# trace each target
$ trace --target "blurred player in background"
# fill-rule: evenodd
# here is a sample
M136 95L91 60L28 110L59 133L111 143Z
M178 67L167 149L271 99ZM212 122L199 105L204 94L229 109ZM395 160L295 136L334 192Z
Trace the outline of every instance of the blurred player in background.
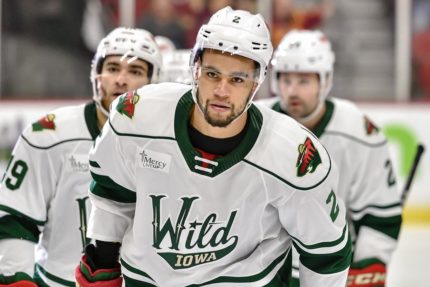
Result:
M154 37L156 44L157 44L162 55L167 52L170 52L176 50L176 47L172 40L167 37L159 35L158 35Z
M335 58L330 42L320 31L294 30L285 35L275 52L272 62L272 72L271 87L277 98L261 101L271 106L274 110L291 116L313 132L320 139L339 168L340 179L337 193L345 202L354 248L353 259L349 273L348 286L384 286L387 269L392 254L395 249L401 225L401 213L400 196L386 140L381 130L350 101L327 97L332 85L333 69ZM297 253L293 253L293 268L294 286L298 286L298 275L299 262Z
M85 254L76 270L77 283L83 287L121 286L123 278L126 286L165 286L172 287L195 286L285 286L291 275L291 244L296 244L306 265L300 279L304 286L321 287L345 287L351 254L351 247L343 202L336 198L337 171L324 148L315 137L295 121L265 107L259 108L251 102L265 78L273 51L269 31L262 16L226 7L215 13L199 31L190 61L193 67L193 85L166 83L145 86L114 101L109 119L90 154L90 169L94 180L91 185L90 196L93 206L89 221L88 236L104 243L98 246L88 245ZM117 263L119 247L121 266Z
M168 51L163 54L163 69L161 73L160 82L174 82L179 83L190 84L193 82L192 77L192 73L191 68L189 63L191 52L191 50L187 49L180 49L178 50Z
M0 187L0 286L74 286L74 270L84 248L90 240L86 237L87 217L91 208L88 198L88 189L91 179L88 162L88 153L108 117L111 102L120 95L149 83L157 81L160 73L161 59L158 47L149 32L139 29L117 28L101 40L93 60L91 70L91 80L93 87L93 101L83 105L66 107L55 110L26 128L17 142Z
M159 48L162 55L163 61L163 68L161 72L160 78L160 82L174 82L188 84L192 84L192 75L191 68L189 62L191 51L191 49L176 49L175 45L168 37L156 35L155 40Z

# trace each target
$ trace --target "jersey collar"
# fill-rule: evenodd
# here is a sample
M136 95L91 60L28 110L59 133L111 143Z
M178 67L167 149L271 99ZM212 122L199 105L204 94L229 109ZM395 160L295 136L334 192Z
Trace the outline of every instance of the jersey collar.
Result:
M312 131L319 139L323 134L325 130L333 115L334 109L334 104L331 100L327 100L325 101L326 107L326 111L323 116L319 123L318 123ZM276 101L271 108L275 111L288 115L289 114L281 109L280 101Z
M188 126L189 116L194 103L190 92L187 92L179 101L175 113L175 121L174 126L176 139L182 154L187 163L187 164L191 171L210 177L214 177L228 169L243 160L255 144L261 129L263 118L261 112L253 105L248 109L249 125L245 135L240 144L231 152L225 156L211 160L203 160L199 152L192 146L188 132Z
M97 121L96 106L95 102L90 102L85 105L84 112L85 120L87 127L92 139L95 140L98 135L99 135L100 131L97 125Z

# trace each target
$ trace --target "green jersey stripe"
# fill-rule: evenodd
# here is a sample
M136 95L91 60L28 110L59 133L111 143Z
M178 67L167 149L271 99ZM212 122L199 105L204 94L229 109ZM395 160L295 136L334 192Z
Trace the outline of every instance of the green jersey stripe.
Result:
M100 165L95 161L91 161L90 159L89 163L91 167L100 168Z
M368 214L364 216L364 217L357 221L353 221L354 228L357 234L361 226L367 226L373 229L383 233L392 238L397 239L399 235L402 220L402 216L400 215L388 217L379 217Z
M35 278L39 278L38 279L43 281L40 275L41 274L42 274L47 278L59 284L66 286L74 287L75 286L75 282L69 281L58 277L46 271L43 267L38 264L36 264L35 267ZM43 282L47 285L45 286L49 286L45 282Z
M313 244L307 245L305 244L295 237L291 236L291 237L303 247L307 249L316 249L321 248L332 247L337 245L341 243L345 238L346 233L347 235L347 225L345 225L343 229L342 235L337 239L333 241L320 242L320 243Z
M121 262L122 267L123 267L127 269L132 272L147 278L153 281L153 280L148 274L133 267L126 262L126 261L121 258L120 260ZM128 287L128 284L127 285Z
M45 221L39 221L27 216L20 212L14 209L7 206L3 205L0 204L0 210L20 218L23 218L28 221L32 222L36 225L42 226L47 222Z
M284 253L274 260L266 269L259 273L251 276L242 277L222 276L203 283L199 284L188 285L187 287L198 287L218 283L250 283L258 281L265 278L269 274L273 271L275 267L285 259L290 252L292 250L290 249ZM156 286L151 284L143 282L126 277L125 276L126 285L130 287L139 287ZM131 266L121 259L121 263L123 267L132 272L148 278L151 278L146 273L135 268ZM273 285L273 287L277 287L277 285Z
M107 176L102 176L95 174L91 172L94 180L91 181L90 188L91 193L104 198L118 202L127 203L136 203L136 193L119 185L114 182Z
M343 271L348 268L352 260L351 241L349 233L347 242L344 247L340 250L336 252L328 254L311 254L301 249L299 245L293 242L294 246L300 254L300 262L309 269L317 273L322 274L330 274L339 272Z
M8 239L12 238L21 239L27 240L34 243L38 242L40 232L37 226L34 222L27 220L26 218L18 217L11 215L7 215L0 218L0 239Z
M125 285L128 287L156 287L158 286L149 283L136 280L129 277L125 275L123 275L125 281Z
M350 212L355 213L359 213L365 210L366 209L372 208L381 209L389 209L397 207L401 207L401 203L400 202L396 202L398 203L395 203L387 205L368 205L360 209L349 209Z

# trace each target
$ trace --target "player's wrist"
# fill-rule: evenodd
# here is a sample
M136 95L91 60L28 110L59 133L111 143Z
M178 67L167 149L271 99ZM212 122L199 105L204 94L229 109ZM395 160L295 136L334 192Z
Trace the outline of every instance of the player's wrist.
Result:
M18 272L13 275L9 276L5 276L0 274L0 287L2 286L13 287L37 287L37 284L36 284L31 276L25 273L21 272Z

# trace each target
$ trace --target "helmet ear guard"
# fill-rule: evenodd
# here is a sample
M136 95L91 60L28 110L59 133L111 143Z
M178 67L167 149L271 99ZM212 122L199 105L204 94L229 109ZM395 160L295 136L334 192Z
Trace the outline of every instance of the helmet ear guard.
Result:
M136 29L120 27L110 32L106 37L101 40L97 48L97 50L93 58L91 67L90 78L92 84L93 98L100 110L107 116L109 115L109 111L105 109L101 103L103 95L99 94L99 82L97 77L101 72L104 60L109 56L113 56L113 55L140 59L148 63L148 77L151 83L156 83L159 79L162 63L161 54L159 48L154 39L154 36L149 32L143 29Z
M249 98L246 109L251 105L253 98L267 75L267 69L273 52L273 48L271 42L270 33L263 17L259 14L251 14L250 12L241 10L234 10L230 7L226 7L213 14L208 23L202 26L197 34L196 43L192 51L189 64L193 67L193 97L195 102L197 102L196 94L198 87L198 63L205 49L211 49L216 50L233 55L239 55L250 59L257 63L259 70L256 87Z

